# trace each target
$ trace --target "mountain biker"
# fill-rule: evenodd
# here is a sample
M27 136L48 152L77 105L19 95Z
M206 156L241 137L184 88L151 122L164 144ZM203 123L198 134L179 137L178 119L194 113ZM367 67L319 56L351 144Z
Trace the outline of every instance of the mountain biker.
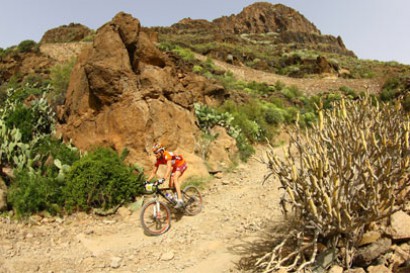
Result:
M167 167L165 175L162 181L169 177L169 188L175 188L177 193L177 203L174 208L181 208L184 204L182 199L180 183L181 183L180 177L181 177L187 168L186 162L181 155L177 155L170 151L166 151L164 147L159 143L155 143L152 148L152 150L156 157L156 161L154 165L152 172L148 178L149 182L156 174L160 165L166 165Z

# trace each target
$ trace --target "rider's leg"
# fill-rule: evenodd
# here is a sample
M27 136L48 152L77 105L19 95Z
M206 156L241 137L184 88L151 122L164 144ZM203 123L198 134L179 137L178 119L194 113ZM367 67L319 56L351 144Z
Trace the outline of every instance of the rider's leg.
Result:
M175 188L174 177L172 173L171 176L169 180L169 188L171 188L174 192L175 190Z
M177 193L178 200L182 201L182 197L180 184L181 180L179 179L181 175L181 173L180 171L176 171L173 175L172 179Z

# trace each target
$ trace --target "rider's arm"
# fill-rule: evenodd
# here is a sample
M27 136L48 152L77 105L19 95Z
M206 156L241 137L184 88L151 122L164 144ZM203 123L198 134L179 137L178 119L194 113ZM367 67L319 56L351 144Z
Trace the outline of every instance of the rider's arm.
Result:
M170 177L172 169L172 162L173 161L169 160L167 162L167 167L166 172L164 178L167 179Z
M155 166L153 170L147 180L150 181L156 174L158 170L159 166L155 165Z

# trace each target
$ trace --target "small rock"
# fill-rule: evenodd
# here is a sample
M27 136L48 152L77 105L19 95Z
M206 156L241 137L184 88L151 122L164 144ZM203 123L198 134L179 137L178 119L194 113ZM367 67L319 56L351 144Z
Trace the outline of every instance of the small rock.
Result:
M111 262L110 267L113 268L119 268L121 266L121 262L122 258L118 257L113 257L111 260Z
M41 221L43 218L41 216L37 215L32 215L31 217L30 215L29 222L31 224L40 225Z
M164 253L161 255L160 260L165 261L169 261L173 259L174 257L174 252L170 251L171 252Z
M337 265L333 265L335 266L332 266L330 270L329 269L328 273L343 273L343 268Z
M370 273L392 273L392 271L388 268L383 265L378 265L376 266L370 266L367 268L367 272Z
M216 172L218 173L214 174L214 177L218 179L222 179L223 177L223 173L221 172Z
M109 225L115 224L117 222L114 220L103 220L103 223Z
M369 231L365 233L364 233L362 238L359 243L359 246L363 246L368 244L376 242L379 238L380 240L381 234L379 232L375 231Z
M394 240L410 239L410 216L406 213L402 211L399 211L395 213L391 216L391 218L392 236Z
M353 257L353 262L355 265L362 266L366 266L370 265L373 260L378 258L381 254L382 255L388 251L391 245L391 240L388 238L382 238L377 241L364 247L359 248L354 258Z

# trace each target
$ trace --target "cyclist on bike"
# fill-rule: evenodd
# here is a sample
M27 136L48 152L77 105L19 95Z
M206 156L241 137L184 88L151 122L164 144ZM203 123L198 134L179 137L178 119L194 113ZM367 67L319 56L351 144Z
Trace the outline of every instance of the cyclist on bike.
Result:
M156 174L160 165L166 165L167 167L165 175L162 181L169 177L169 188L175 188L177 193L177 203L175 208L180 208L184 206L181 193L181 188L180 186L181 180L179 179L183 174L187 168L186 162L181 155L177 155L170 151L166 151L164 147L159 143L154 143L152 150L156 157L156 161L154 165L154 168L148 179L149 182Z

